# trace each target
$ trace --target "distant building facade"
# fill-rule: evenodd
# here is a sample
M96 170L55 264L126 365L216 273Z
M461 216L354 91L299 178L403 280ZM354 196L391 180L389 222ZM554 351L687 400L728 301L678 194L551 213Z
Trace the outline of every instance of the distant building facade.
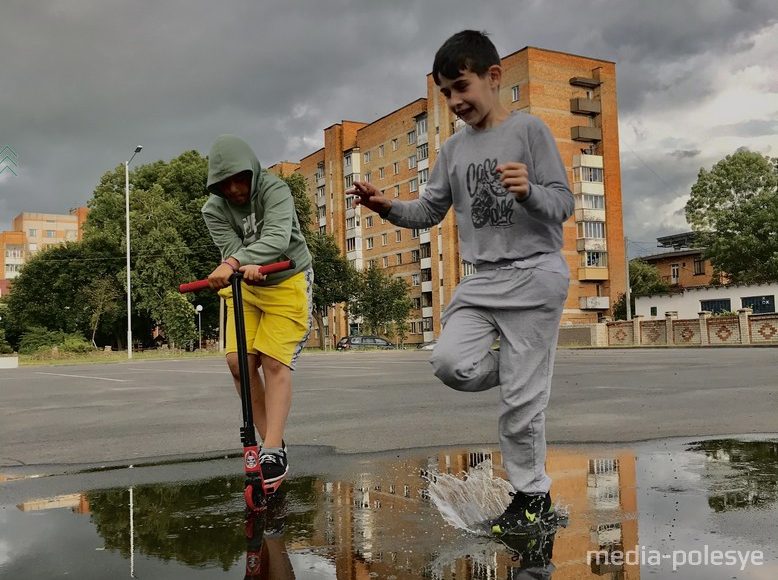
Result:
M83 228L89 210L85 207L79 207L71 210L68 214L55 214L23 212L13 219L12 230L0 232L0 296L7 294L14 278L18 276L27 259L47 247L73 241L82 240Z

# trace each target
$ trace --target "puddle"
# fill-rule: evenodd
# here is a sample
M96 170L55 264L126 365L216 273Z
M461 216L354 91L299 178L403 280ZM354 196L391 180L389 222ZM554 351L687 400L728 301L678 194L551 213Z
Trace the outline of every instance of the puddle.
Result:
M293 578L488 580L527 578L691 578L778 578L778 437L732 439L670 440L623 446L558 446L549 448L548 469L554 481L553 498L569 511L569 525L541 542L507 545L448 524L477 517L461 507L472 490L454 485L430 490L430 475L446 482L446 475L504 478L500 452L490 448L452 449L404 454L401 459L386 454L346 456L336 476L312 474L289 479L263 519L245 521L240 475L88 491L0 506L0 577L7 578L255 578L282 580ZM445 519L432 500L430 491L451 508ZM494 490L507 491L498 481ZM239 470L239 461L228 464Z

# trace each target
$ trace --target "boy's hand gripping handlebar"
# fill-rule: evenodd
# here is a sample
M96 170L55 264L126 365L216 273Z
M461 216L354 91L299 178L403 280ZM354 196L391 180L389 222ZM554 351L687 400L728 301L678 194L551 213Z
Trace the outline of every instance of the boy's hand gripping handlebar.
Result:
M266 275L295 268L295 264L293 260L285 260L287 261L282 261L260 266L260 272ZM207 279L200 280L182 284L179 287L179 293L185 293L194 292L210 288L209 287L209 280Z

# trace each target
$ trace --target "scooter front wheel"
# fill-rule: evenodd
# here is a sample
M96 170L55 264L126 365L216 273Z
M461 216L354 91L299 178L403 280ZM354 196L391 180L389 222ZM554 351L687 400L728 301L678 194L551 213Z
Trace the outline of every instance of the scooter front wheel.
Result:
M266 507L261 485L256 485L252 483L246 485L244 492L244 498L248 509L252 512L258 512L264 510Z

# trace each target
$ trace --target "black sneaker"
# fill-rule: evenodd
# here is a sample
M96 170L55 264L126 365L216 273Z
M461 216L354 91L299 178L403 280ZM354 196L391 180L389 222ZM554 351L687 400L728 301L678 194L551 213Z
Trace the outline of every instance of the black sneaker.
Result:
M259 459L263 477L264 491L267 496L277 491L288 472L288 464L286 452L283 449L278 452L262 452Z
M499 536L514 534L526 534L542 530L544 525L552 523L556 520L556 513L549 494L526 494L522 492L511 493L513 499L502 515L492 521L490 526L491 534Z

